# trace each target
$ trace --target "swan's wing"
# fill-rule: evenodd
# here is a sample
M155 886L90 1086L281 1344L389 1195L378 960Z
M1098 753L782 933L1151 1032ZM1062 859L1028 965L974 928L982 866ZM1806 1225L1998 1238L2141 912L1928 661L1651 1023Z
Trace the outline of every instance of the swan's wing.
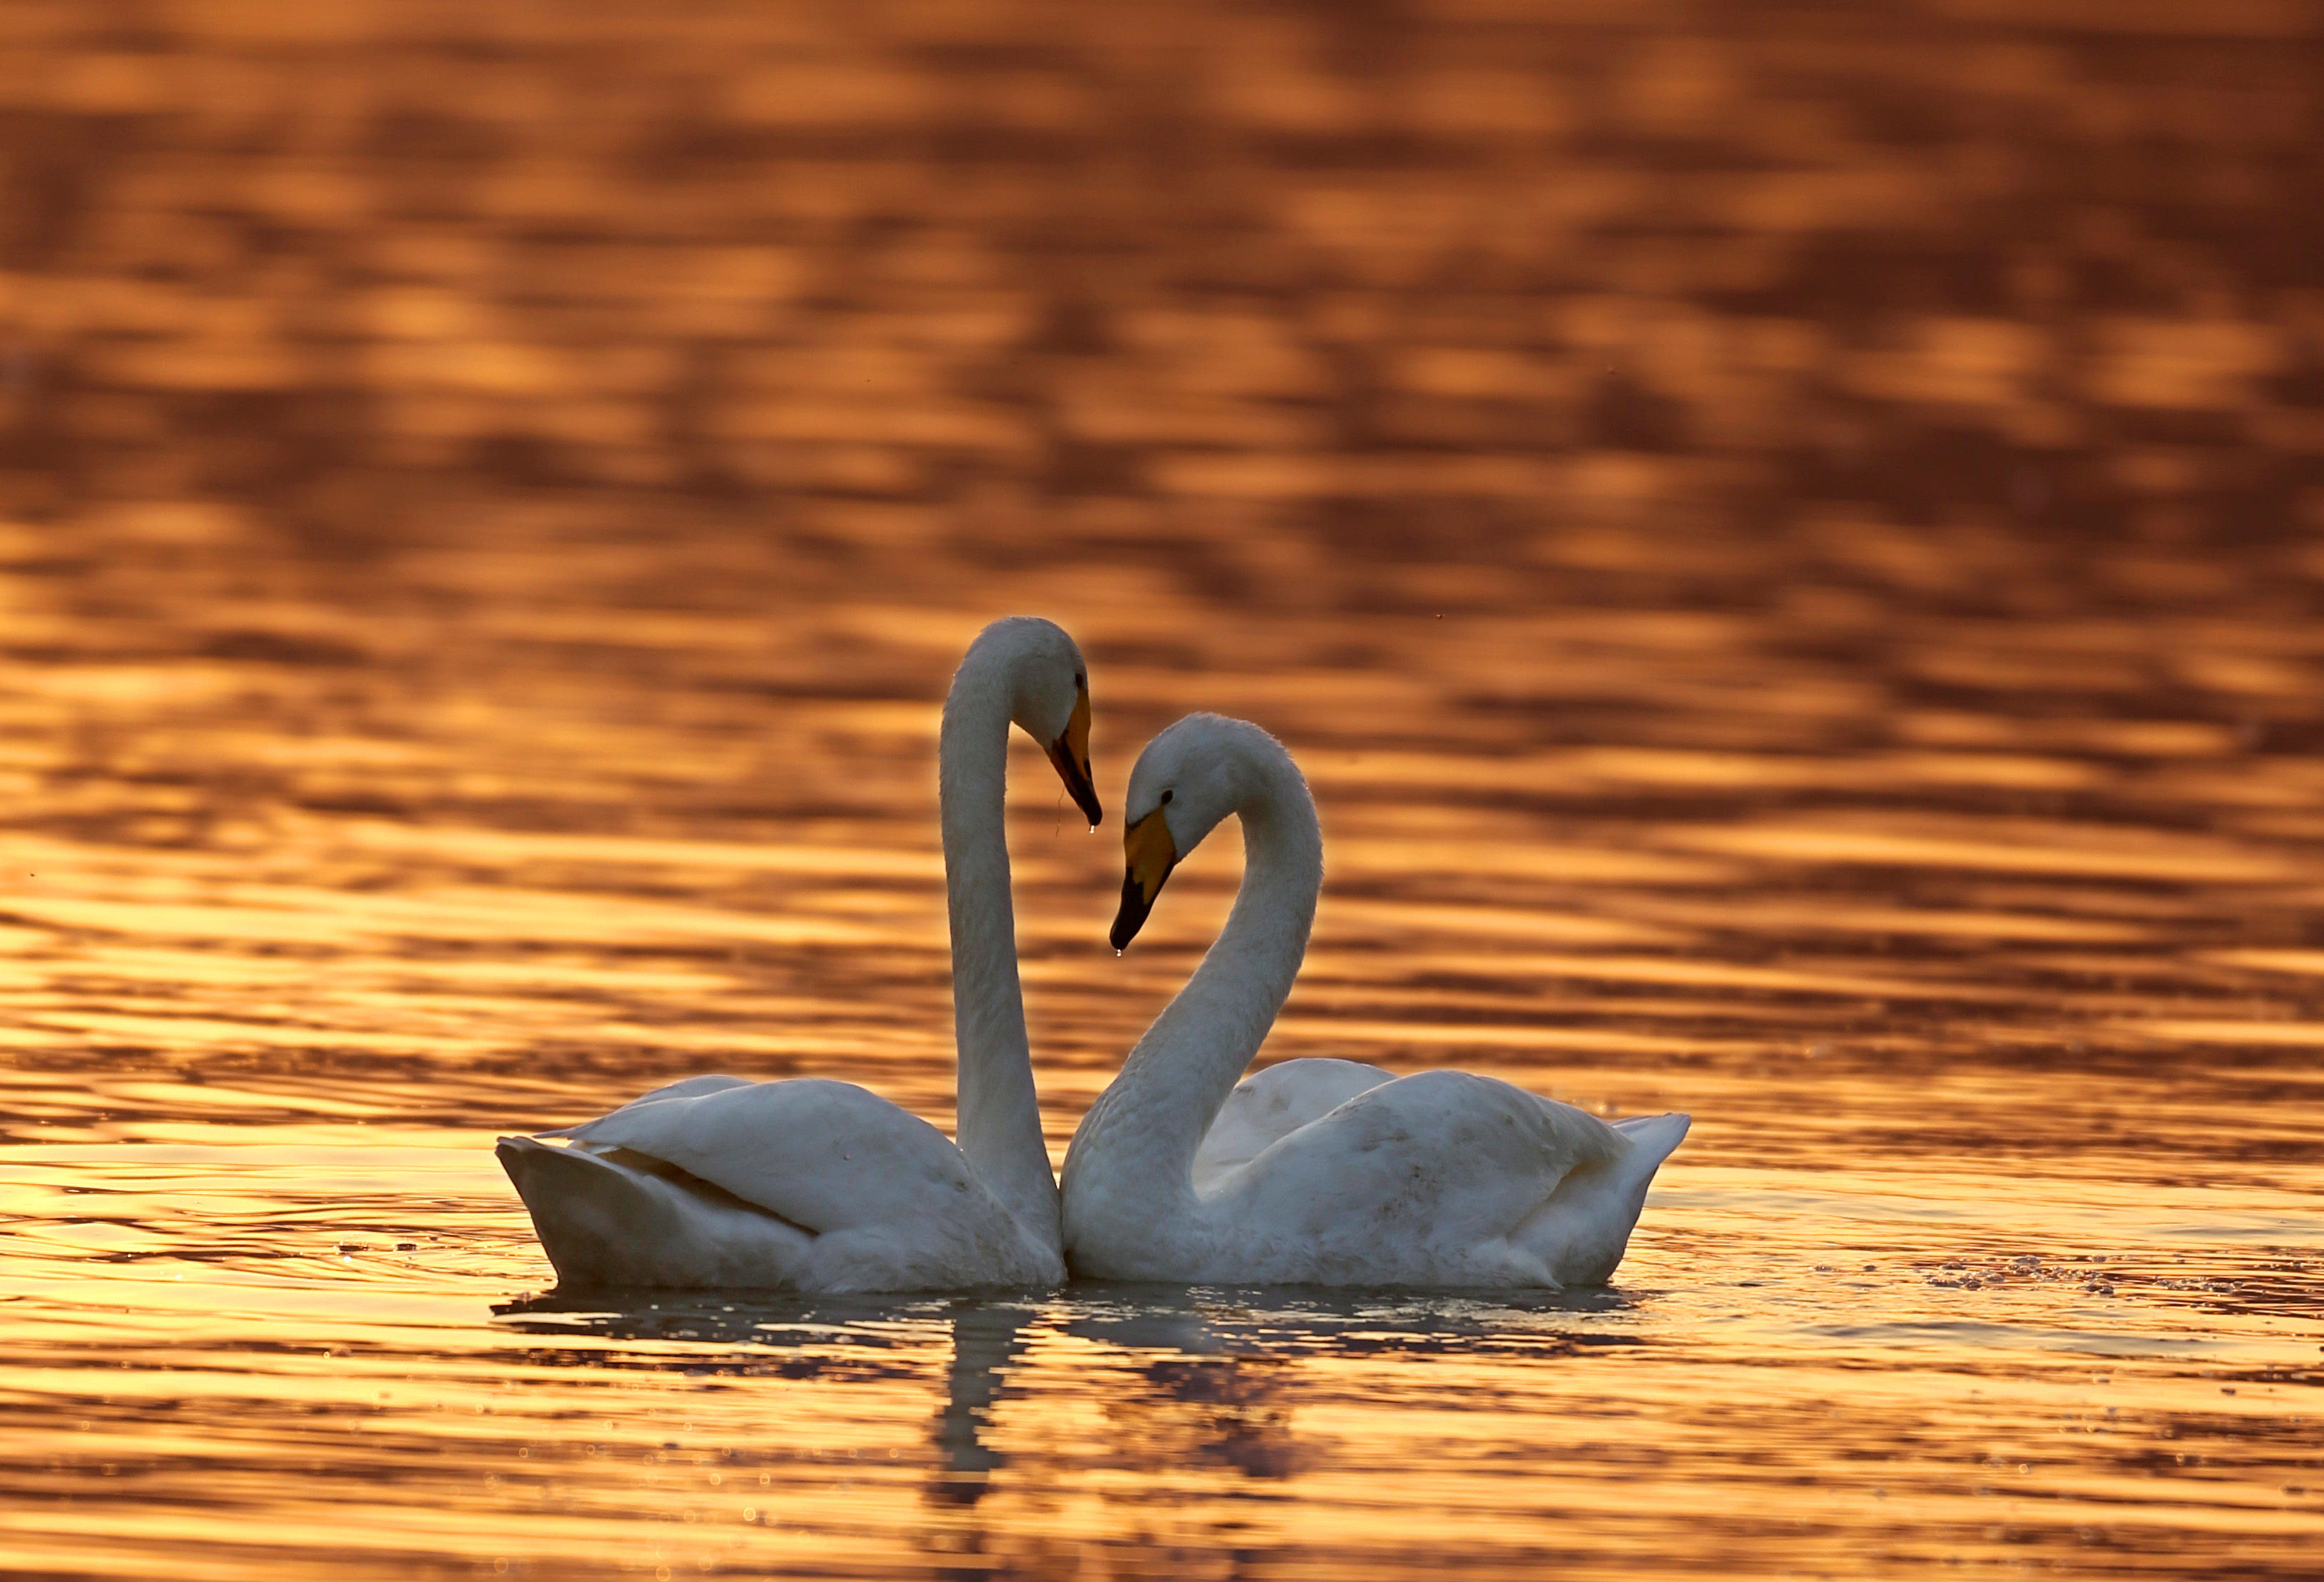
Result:
M795 1226L683 1177L676 1180L579 1146L559 1147L524 1137L503 1137L495 1150L533 1220L540 1241L563 1284L581 1288L612 1286L796 1286L819 1238Z
M1508 1237L1549 1200L1569 1176L1614 1162L1625 1152L1625 1140L1606 1123L1576 1108L1543 1100L1504 1081L1456 1072L1430 1072L1374 1085L1274 1143L1218 1184L1217 1201L1226 1216L1273 1239L1314 1246L1327 1273L1333 1259L1350 1258L1372 1267L1395 1246L1425 1251L1475 1246Z
M858 1228L908 1228L934 1234L948 1224L1007 1219L955 1145L933 1126L856 1085L820 1078L731 1086L636 1102L568 1132L575 1144L595 1150L624 1149L672 1165L799 1227L821 1234Z
M653 1090L599 1119L608 1120L639 1106L650 1104L671 1099L688 1098L732 1088L753 1086L749 1079L723 1075L696 1075ZM537 1137L570 1137L595 1121L531 1134Z
M1282 1062L1246 1077L1232 1090L1203 1140L1192 1169L1197 1191L1225 1171L1242 1165L1283 1136L1323 1117L1356 1095L1394 1080L1393 1073L1374 1066L1331 1058L1301 1058Z

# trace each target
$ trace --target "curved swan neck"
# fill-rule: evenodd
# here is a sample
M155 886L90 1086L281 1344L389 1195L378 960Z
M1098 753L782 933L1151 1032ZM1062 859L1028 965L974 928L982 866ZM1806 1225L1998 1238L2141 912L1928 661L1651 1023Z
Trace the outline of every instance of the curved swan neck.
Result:
M1005 783L1011 700L1010 655L1005 644L981 639L962 662L944 707L939 746L939 801L950 930L957 1068L957 1143L981 1177L1019 1223L1054 1247L1057 1232L1057 1191L1047 1162L1021 999L1005 827Z
M1084 1119L1083 1136L1108 1135L1104 1144L1087 1150L1109 1173L1119 1168L1148 1204L1192 1202L1192 1165L1206 1132L1269 1031L1296 978L1309 938L1323 874L1321 826L1305 779L1286 755L1272 745L1242 766L1247 786L1233 808L1243 826L1244 875L1227 923L1191 979L1133 1048L1121 1072Z

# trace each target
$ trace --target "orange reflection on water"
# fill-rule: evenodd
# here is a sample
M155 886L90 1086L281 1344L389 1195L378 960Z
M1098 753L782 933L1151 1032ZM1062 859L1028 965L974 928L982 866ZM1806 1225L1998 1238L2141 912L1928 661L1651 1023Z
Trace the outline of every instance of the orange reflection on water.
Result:
M2324 1536L2319 952L2324 306L2309 274L2318 30L2295 6L1940 5L1868 21L1760 9L918 6L26 3L0 19L0 774L12 826L0 878L1 1568L25 1575L1539 1576L2312 1575ZM1292 745L1322 803L1331 870L1307 970L1267 1052L1482 1070L1601 1112L1692 1111L1612 1291L1536 1298L1077 1288L1009 1300L561 1299L488 1142L576 1118L689 1072L846 1075L947 1123L950 1028L932 772L936 701L968 636L1019 609L1059 618L1088 652L1108 804L1146 734L1193 707L1249 714ZM1128 957L1103 948L1119 853L1085 834L1028 744L1012 760L1020 952L1053 1150L1224 917L1233 842L1206 846Z

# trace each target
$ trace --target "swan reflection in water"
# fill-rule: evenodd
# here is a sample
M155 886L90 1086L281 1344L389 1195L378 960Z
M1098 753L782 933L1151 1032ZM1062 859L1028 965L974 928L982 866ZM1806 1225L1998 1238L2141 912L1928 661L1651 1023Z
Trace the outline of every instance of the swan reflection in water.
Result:
M975 1504L1007 1458L982 1441L992 1408L1038 1311L1025 1303L954 1297L783 1299L761 1291L680 1291L639 1288L548 1293L493 1306L497 1324L532 1336L598 1338L700 1346L705 1352L629 1358L630 1365L689 1375L828 1380L836 1383L922 1379L927 1371L914 1357L940 1328L948 1328L951 1345L945 1397L929 1430L936 1463L929 1496L954 1504Z
M1084 1283L1029 1300L967 1296L805 1298L751 1291L599 1290L521 1299L493 1309L499 1325L530 1336L655 1342L685 1348L625 1358L625 1365L701 1376L869 1384L928 1378L927 1351L949 1338L943 1395L927 1427L932 1462L924 1497L931 1505L973 1507L1010 1458L989 1441L995 1404L1004 1394L1098 1405L1106 1427L1092 1465L1121 1469L1223 1467L1252 1479L1286 1479L1331 1457L1329 1442L1296 1430L1295 1406L1317 1390L1307 1360L1441 1353L1556 1359L1644 1343L1619 1327L1637 1298L1612 1289L1511 1293ZM1044 1336L1088 1342L1044 1365L1026 1356Z

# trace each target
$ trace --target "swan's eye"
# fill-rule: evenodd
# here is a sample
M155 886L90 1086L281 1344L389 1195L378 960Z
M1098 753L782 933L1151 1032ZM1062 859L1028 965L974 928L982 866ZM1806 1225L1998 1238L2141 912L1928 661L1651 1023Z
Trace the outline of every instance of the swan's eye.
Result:
M1171 789L1166 789L1161 795L1159 800L1161 804L1167 805L1172 801L1174 793Z

